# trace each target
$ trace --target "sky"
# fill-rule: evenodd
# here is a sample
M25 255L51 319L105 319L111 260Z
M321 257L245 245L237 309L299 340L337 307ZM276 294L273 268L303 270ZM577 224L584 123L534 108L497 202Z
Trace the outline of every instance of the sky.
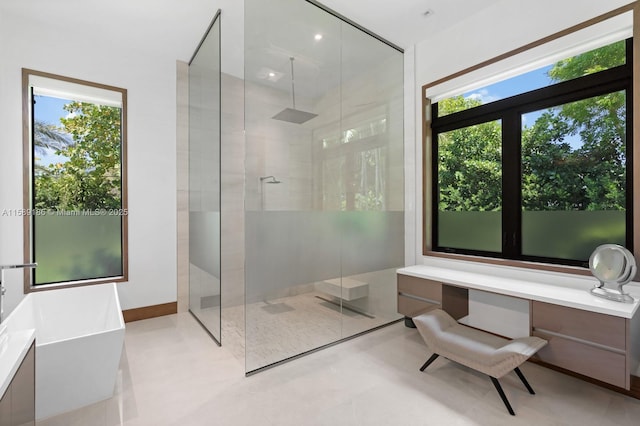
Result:
M70 100L63 99L46 96L35 96L36 105L35 109L36 119L54 125L60 126L60 117L66 117L69 113L63 109L64 105L71 102Z
M488 100L493 101L533 90L547 86L552 83L551 79L546 75L553 65L550 65L545 67L517 76L504 80L474 91L464 94L465 97L481 97Z
M552 83L551 79L546 75L553 65L550 65L545 67L495 83L491 85L463 94L465 98L481 99L483 103L488 103L505 98L537 89L548 86ZM527 114L527 120L530 123L524 123L530 126L541 114L536 112Z
M64 105L71 102L70 100L63 99L45 96L39 96L34 96L36 103L34 107L34 114L35 120L60 127L61 125L60 118L67 117L70 113L62 108ZM63 163L67 161L67 157L55 155L54 150L46 150L46 154L40 154L37 160L37 164L45 166L55 163Z
M549 65L481 88L462 94L466 98L480 99L485 104L512 96L541 88L546 87L554 83L548 76L548 72L554 65ZM523 125L531 127L546 109L545 110L535 111L522 115ZM582 146L582 141L579 135L566 135L565 142L569 143L574 150Z

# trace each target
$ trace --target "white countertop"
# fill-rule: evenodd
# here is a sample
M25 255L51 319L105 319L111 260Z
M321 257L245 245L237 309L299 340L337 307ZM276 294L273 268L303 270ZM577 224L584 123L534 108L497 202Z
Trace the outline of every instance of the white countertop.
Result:
M430 265L417 265L399 269L396 273L405 275L428 279L462 287L510 296L555 304L619 317L632 318L638 309L639 303L640 288L637 283L630 283L623 288L635 298L635 303L624 303L612 301L592 295L589 291L597 281L592 277L576 277L569 274L558 274L540 273L541 278L539 282L535 280L535 274L529 271L522 274L524 278L519 278L516 272L511 271L507 274L500 274L500 268L495 268L495 274L488 268L489 272L465 271L460 268L452 268ZM555 284L543 282L548 280L559 282Z
M6 341L0 345L0 398L5 393L28 351L35 338L35 329L28 329L12 332L8 332Z

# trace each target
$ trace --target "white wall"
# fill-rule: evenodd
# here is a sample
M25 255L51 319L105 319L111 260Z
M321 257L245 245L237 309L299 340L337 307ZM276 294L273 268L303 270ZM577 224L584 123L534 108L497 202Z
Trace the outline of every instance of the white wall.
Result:
M110 43L107 34L92 34L88 37L69 28L57 28L54 23L30 20L3 11L0 17L0 141L0 210L22 208L22 156L21 67L28 68L125 88L128 92L129 274L129 282L118 285L122 308L127 309L176 301L176 71L175 58L169 60L151 56L146 52L132 50L126 45ZM22 263L22 223L19 217L0 217L0 263ZM23 297L20 276L7 276L6 311L11 311Z

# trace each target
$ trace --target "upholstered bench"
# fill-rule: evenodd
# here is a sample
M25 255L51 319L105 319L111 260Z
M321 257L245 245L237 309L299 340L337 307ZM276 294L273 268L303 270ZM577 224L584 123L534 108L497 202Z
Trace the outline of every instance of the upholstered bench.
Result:
M518 367L546 344L545 340L532 336L510 340L473 328L460 324L443 310L436 309L412 318L420 334L433 354L419 370L424 371L439 355L485 374L489 376L511 416L515 414L498 380L513 369L531 394L535 393Z

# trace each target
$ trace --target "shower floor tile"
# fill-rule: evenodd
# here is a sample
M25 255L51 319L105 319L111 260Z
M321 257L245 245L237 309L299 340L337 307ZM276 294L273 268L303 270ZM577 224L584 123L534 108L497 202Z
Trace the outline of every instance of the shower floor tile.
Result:
M245 342L231 341L224 337L228 334L223 331L223 345L231 345L238 348L233 351L244 355L244 350L239 350L240 345L247 348L246 367L248 372L337 341L341 339L388 323L398 319L397 315L380 316L364 315L341 307L327 300L327 295L323 293L310 292L303 294L254 303L246 306L246 319L247 325ZM223 330L230 328L238 329L245 318L239 313L245 310L244 306L223 308Z

